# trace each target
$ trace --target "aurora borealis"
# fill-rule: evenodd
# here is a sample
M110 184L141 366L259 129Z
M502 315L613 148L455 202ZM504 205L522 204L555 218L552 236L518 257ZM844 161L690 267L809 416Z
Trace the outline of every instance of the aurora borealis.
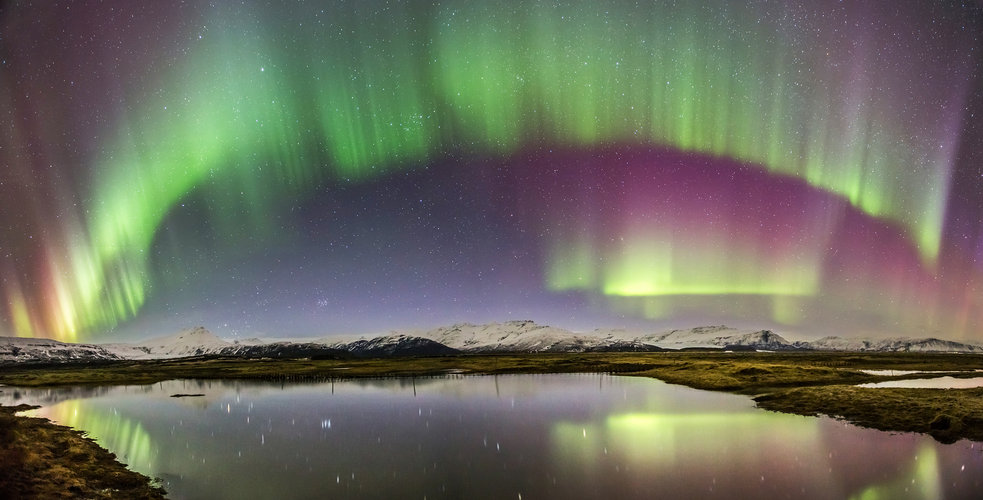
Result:
M977 3L918 1L666 2L577 1L213 2L157 3L121 1L10 3L0 13L0 335L43 336L70 341L167 333L199 322L227 335L324 335L522 317L575 329L610 326L683 325L712 321L820 335L886 334L983 340L983 76L983 8Z

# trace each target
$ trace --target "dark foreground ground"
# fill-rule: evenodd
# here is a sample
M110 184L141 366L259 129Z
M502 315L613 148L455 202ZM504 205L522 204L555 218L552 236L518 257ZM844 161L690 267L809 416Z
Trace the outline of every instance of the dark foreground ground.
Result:
M927 433L943 443L964 439L983 441L983 389L870 389L854 387L859 383L918 377L887 377L862 374L861 369L959 371L951 376L981 376L972 370L983 370L983 355L957 354L867 353L758 353L672 352L664 353L610 353L482 355L343 360L257 360L202 358L165 361L127 362L86 366L0 367L0 385L27 386L148 384L171 379L253 379L303 383L350 378L435 376L450 373L492 374L513 373L575 373L598 372L650 377L701 389L747 394L763 409L806 415L831 415L861 426L890 431ZM81 433L40 419L13 416L13 408L0 411L0 498L54 498L74 496L89 498L161 498L164 492L153 487L149 479L128 470Z
M14 412L32 408L24 405L18 407L0 407L0 499L67 498L108 499L163 499L166 492L152 484L149 478L128 469L116 459L115 455L102 448L81 432L67 427L56 425L45 419L13 416Z

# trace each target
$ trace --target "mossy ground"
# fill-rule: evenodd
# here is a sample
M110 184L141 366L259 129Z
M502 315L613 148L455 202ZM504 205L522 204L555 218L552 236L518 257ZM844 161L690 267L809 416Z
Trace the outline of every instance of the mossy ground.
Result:
M55 498L124 499L163 499L165 492L152 484L149 478L127 469L110 453L79 431L51 423L46 419L13 416L15 412L31 408L24 405L18 407L0 407L0 498L11 499Z
M243 379L306 382L353 378L434 376L449 373L492 374L517 373L612 373L653 378L701 389L732 392L754 396L758 406L769 410L808 415L828 414L862 426L891 431L928 433L944 443L964 438L983 441L983 389L873 389L854 387L860 383L902 378L868 375L859 370L948 370L961 372L953 376L979 376L972 370L983 370L983 355L888 353L827 353L805 352L777 353L668 352L664 353L614 353L473 355L368 359L308 360L255 360L211 358L45 367L9 366L0 368L0 385L27 386L148 384L171 379ZM15 417L8 410L0 415L0 491L22 492L21 497L33 497L38 485L49 485L49 497L68 496L80 488L87 488L81 496L96 498L160 498L161 492L150 487L147 479L104 457L110 454L75 431L38 419ZM87 486L89 481L69 474L89 469L112 481L106 485ZM137 490L120 490L128 484Z
M940 389L862 388L853 386L832 385L828 386L804 387L759 396L754 399L758 406L770 410L806 415L828 415L844 419L861 426L893 431L919 432L929 434L941 442L950 443L964 438L983 442L983 388L971 389Z

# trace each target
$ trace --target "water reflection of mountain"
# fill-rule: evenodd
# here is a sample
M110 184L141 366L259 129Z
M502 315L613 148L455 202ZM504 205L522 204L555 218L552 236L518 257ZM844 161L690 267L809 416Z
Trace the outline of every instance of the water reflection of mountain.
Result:
M377 392L400 393L458 394L463 391L470 395L487 394L499 395L501 390L517 392L526 394L537 391L536 386L527 382L544 376L536 375L469 375L452 373L443 375L414 377L367 378L332 381L291 382L273 381L214 379L186 379L165 381L144 385L102 386L76 386L49 388L24 388L9 386L0 386L0 404L6 405L27 404L46 406L69 400L86 399L100 397L138 397L167 398L179 404L204 408L228 394L257 396L272 392L301 390L323 386L332 386L328 393L334 394L333 386L338 383ZM597 378L600 384L611 383L612 377L595 374L568 374L567 378L571 380L581 377ZM466 389L454 382L462 379L484 379L483 383L468 384ZM175 394L202 394L196 397L170 398Z
M107 395L117 388L110 386L99 386L91 387L87 386L48 388L25 388L6 386L0 386L0 404L7 405L28 404L45 406L62 402L67 400L92 398Z

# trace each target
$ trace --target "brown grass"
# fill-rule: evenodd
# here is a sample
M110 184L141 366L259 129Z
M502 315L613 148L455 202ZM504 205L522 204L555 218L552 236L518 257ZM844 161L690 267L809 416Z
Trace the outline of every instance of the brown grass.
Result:
M117 461L115 456L78 431L51 423L46 419L13 416L15 412L30 408L23 405L17 407L0 407L0 497L12 499L26 498L157 499L164 498L164 490L152 485L149 478L127 469Z

